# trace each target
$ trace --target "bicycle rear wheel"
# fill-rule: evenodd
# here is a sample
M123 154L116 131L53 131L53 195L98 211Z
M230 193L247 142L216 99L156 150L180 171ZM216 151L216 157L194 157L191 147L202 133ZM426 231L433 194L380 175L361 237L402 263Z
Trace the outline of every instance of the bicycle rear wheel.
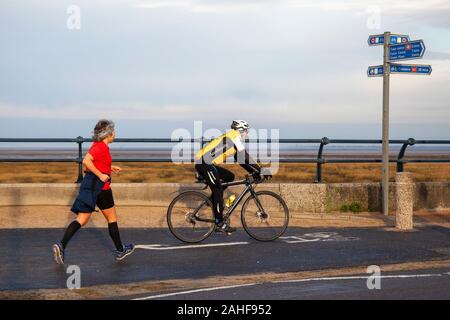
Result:
M169 229L174 236L183 242L192 243L196 243L201 241L208 237L213 231L215 227L214 216L212 209L212 204L209 198L203 193L195 191L188 191L180 194L174 198L168 208L167 215L167 221Z
M255 193L256 198L252 195L248 197L243 205L241 213L241 218L242 224L246 232L253 238L259 241L271 241L276 239L282 235L288 227L289 219L289 211L285 202L278 194L270 191L259 191Z

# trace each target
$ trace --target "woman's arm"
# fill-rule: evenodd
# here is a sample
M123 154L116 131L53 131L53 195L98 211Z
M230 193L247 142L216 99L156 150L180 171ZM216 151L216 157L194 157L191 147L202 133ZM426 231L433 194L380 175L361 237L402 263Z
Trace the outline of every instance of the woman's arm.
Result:
M86 168L94 174L101 180L104 182L108 181L111 178L106 174L104 174L96 168L93 162L93 156L89 153L88 152L82 162L86 167Z
M123 169L121 167L117 166L111 166L111 169L113 173L120 173Z

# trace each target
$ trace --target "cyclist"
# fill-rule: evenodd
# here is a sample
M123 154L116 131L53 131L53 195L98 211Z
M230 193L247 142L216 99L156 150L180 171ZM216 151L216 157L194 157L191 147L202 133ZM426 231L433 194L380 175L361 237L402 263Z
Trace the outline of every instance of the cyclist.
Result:
M252 174L257 180L261 180L261 167L254 161L245 148L244 144L250 128L248 122L241 120L233 120L231 126L231 130L213 140L195 155L195 168L198 173L206 182L212 192L213 209L215 217L216 231L230 234L237 230L224 221L223 215L224 205L223 193L224 188L220 182L230 182L234 180L234 174L230 171L222 167L218 166L218 164L224 163L228 156L234 155L234 159L248 172Z
M76 220L69 224L60 243L54 244L52 248L55 262L59 264L64 264L65 249L69 241L76 232L83 226L87 224L96 207L96 204L108 222L108 226L109 234L116 248L115 255L117 260L121 260L132 253L136 247L132 244L123 245L121 241L112 191L110 187L111 173L119 173L122 169L116 166L112 166L112 159L108 145L114 141L115 135L114 123L109 120L101 119L95 126L93 138L94 141L83 161L87 169L86 174L81 184L79 193L71 209L77 216Z

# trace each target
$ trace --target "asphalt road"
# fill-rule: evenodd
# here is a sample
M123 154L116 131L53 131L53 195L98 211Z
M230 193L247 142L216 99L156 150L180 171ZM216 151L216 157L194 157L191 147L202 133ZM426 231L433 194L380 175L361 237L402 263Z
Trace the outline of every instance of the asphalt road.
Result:
M414 261L427 261L431 259L450 259L450 229L437 226L427 226L412 232L397 232L379 228L289 228L284 238L270 243L263 243L250 239L242 229L230 236L216 234L203 242L200 246L188 247L174 238L166 229L122 229L123 242L133 242L141 246L134 254L118 264L112 254L113 246L106 229L82 229L72 240L67 249L66 264L80 266L82 287L106 284L122 284L147 280L196 279L214 276L229 276L273 272L277 273L387 264ZM62 237L63 229L1 229L0 234L0 290L11 290L65 288L68 275L65 268L54 264L51 253L51 245ZM239 292L239 298L259 297L267 299L301 297L304 290L311 292L310 297L329 297L331 287L335 286L343 297L364 297L360 290L366 290L365 281L347 280L331 282L265 284L249 288L239 288L208 293L208 298L215 298L225 294L232 299L235 292ZM450 291L448 276L430 279L402 279L403 283L410 284L411 288L422 286L419 281L433 288L430 297L441 296ZM388 279L382 283L387 287L397 285L397 279ZM277 296L267 295L263 292L273 292L276 288ZM348 288L355 288L351 295ZM199 294L198 298L202 299L206 296Z
M135 295L121 298L141 300L296 300L300 299L305 300L356 300L360 299L365 300L412 300L419 299L450 300L450 267L446 269L432 269L413 272L384 272L380 277L379 287L368 289L367 282L368 274L357 274L339 277L320 277L295 280L289 280L281 282L238 286L229 288L223 287L214 287L201 289L178 291L167 293L156 293Z

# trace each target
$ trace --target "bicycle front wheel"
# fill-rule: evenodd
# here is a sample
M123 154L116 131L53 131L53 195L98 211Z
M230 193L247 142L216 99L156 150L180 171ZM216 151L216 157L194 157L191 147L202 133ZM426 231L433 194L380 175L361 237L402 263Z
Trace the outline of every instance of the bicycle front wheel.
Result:
M174 236L183 242L192 243L196 243L201 241L208 237L213 231L215 226L214 215L212 209L212 204L209 198L203 193L195 191L188 191L180 194L174 198L168 208L167 215L167 221L169 229Z
M242 224L246 232L253 238L259 241L271 241L276 239L282 235L287 229L289 221L289 210L284 200L276 193L269 191L259 191L255 193L256 197L252 195L248 197L243 205L241 213L241 218Z

